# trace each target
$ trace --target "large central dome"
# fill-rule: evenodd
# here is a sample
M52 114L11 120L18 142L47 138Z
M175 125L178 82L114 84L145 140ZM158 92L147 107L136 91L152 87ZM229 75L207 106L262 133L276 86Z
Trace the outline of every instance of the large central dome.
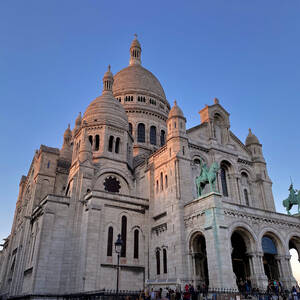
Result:
M125 91L130 92L128 91L144 93L165 99L166 97L163 89L160 83L156 77L149 71L143 67L139 64L134 64L136 65L131 65L118 72L114 77L113 93L117 96L119 94Z
M141 65L141 54L142 50L139 42L135 36L130 48L130 59L129 66L121 70L114 76L113 93L114 96L124 108L128 117L129 126L129 130L133 138L133 142L134 147L133 151L135 156L153 151L164 145L166 132L166 122L170 109L170 105L167 100L163 89L158 79L149 71Z

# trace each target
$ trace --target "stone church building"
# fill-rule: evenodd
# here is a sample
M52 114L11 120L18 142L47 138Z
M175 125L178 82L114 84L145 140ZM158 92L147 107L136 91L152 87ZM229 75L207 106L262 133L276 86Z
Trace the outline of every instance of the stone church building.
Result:
M113 75L109 67L103 78L103 88L102 95L93 100L86 109L83 115L79 114L73 128L68 127L63 136L63 145L61 149L43 145L36 151L27 175L21 177L13 224L11 234L6 238L0 254L0 295L43 294L53 294L60 295L79 292L116 289L117 259L114 244L120 232L124 244L120 256L120 290L140 290L147 284L156 288L163 286L177 286L192 283L196 287L205 283L211 288L237 288L236 280L249 277L254 287L265 289L269 279L278 279L288 288L295 284L291 269L289 249L294 248L300 253L300 217L276 213L272 191L272 182L269 176L260 141L250 130L244 143L230 131L230 115L217 99L201 109L199 125L186 130L186 118L176 101L171 108L159 80L153 74L142 66L141 59L142 48L136 37L131 44L129 66ZM216 185L217 192L211 192L208 185L201 196L197 197L195 180L204 164L209 167L215 161L219 166Z

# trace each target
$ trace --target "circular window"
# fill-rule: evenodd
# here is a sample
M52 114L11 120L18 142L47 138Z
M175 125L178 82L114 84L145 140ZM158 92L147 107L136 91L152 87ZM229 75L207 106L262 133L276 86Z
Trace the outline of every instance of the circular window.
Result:
M108 178L107 176L104 182L105 191L116 193L118 193L120 189L121 188L120 183L117 178L113 177L114 176L109 176Z

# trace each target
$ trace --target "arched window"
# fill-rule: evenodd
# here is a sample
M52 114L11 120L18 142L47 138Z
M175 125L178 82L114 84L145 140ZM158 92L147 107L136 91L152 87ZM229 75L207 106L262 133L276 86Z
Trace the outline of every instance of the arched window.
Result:
M134 258L137 259L139 258L139 231L137 228L134 232Z
M163 130L161 130L160 140L160 144L162 147L165 143L165 131Z
M201 163L200 159L196 158L194 160L194 164L197 165L201 165Z
M163 191L163 174L161 171L160 176L160 181L161 191Z
M143 123L139 123L138 126L138 134L137 141L143 143L145 142L145 125Z
M115 149L115 153L119 153L120 139L118 136L116 139Z
M228 197L229 194L228 193L227 176L228 172L228 168L226 163L224 162L221 163L221 168L220 172L221 182L222 186L223 196Z
M109 227L108 229L108 233L107 248L107 256L112 256L113 242L113 227Z
M155 145L156 145L156 128L155 126L151 126L150 129L150 144Z
M132 125L133 124L129 123L129 132L132 136Z
M112 136L110 136L109 141L108 151L111 152L112 152L113 146L114 137Z
M159 183L157 179L156 184L156 193L158 193L159 189Z
M48 169L50 166L50 161L48 161L47 166Z
M126 216L122 216L121 223L121 236L123 243L122 249L121 252L121 257L126 257L126 247L127 231L127 218Z
M165 187L167 190L168 186L168 178L166 174L165 176Z
M96 138L95 145L95 150L98 151L99 149L100 143L100 139L99 135L96 135L95 140Z
M248 193L247 189L244 189L244 196L246 205L249 206L249 202Z
M158 250L156 250L156 261L157 271L157 275L161 274L160 273L160 251Z
M93 136L91 134L89 137L89 141L92 147L93 143Z
M163 249L163 271L166 275L167 271L167 250L165 249Z

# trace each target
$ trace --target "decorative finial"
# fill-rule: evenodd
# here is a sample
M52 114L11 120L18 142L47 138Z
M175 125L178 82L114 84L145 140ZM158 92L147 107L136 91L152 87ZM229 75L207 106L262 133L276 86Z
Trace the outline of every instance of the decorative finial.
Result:
M174 100L174 106L177 106L177 102L178 101Z
M113 74L111 72L111 67L112 66L108 65L108 69L106 73L104 74L103 81L103 91L107 91L110 92L112 91L113 79Z
M108 68L109 73L111 70L111 65L109 63Z
M68 123L68 129L70 129L70 123Z
M214 104L219 104L219 102L218 98L214 98Z
M251 128L249 128L249 134L252 134Z
M134 37L135 35L135 39L137 39L137 34L135 32Z

